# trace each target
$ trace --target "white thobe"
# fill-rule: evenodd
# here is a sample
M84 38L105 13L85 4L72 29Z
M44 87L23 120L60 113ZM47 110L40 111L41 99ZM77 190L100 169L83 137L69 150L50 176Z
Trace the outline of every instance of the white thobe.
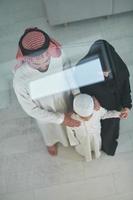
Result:
M93 155L91 154L94 154L94 158L99 158L101 154L100 150L101 148L101 135L100 137L101 129L101 125L100 120L102 119L111 118L115 118L119 117L120 113L121 112L115 111L108 111L105 109L101 107L98 111L94 111L94 112L91 118L87 121L85 121L75 114L72 115L72 118L76 119L80 121L81 121L81 125L79 127L75 127L71 128L72 127L67 127L67 132L69 141L71 146L74 146L76 151L80 154L85 157L86 161L90 161L93 159Z
M24 64L18 69L17 70L14 76L13 85L15 92L19 102L26 113L30 116L36 119L41 131L46 145L50 146L58 142L62 143L64 146L68 146L68 141L66 131L66 127L63 126L62 123L64 119L64 113L68 111L70 107L69 108L70 104L72 105L71 99L70 96L70 91L63 92L58 94L56 94L49 96L40 98L35 100L31 99L29 88L29 84L30 82L46 76L52 73L61 71L69 63L67 63L63 53L62 52L62 56L58 58L51 58L51 59L48 70L47 71L42 73L35 69L31 68L28 64Z

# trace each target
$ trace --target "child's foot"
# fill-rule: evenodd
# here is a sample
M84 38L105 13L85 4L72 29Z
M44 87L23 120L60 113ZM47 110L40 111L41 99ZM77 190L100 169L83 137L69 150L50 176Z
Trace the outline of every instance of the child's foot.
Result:
M50 155L52 156L56 156L57 154L57 144L55 144L51 146L47 146L47 150Z

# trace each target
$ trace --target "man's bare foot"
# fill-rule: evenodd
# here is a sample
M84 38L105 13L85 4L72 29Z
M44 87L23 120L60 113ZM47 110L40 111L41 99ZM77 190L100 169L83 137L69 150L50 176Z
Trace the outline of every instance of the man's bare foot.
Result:
M48 153L52 156L56 156L57 154L57 144L55 144L51 146L47 146Z

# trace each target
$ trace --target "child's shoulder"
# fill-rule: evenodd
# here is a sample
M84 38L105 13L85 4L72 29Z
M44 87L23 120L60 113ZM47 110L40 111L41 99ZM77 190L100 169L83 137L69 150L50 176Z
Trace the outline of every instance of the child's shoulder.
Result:
M94 110L94 116L101 118L107 111L105 108L101 107L100 108L99 110Z
M101 109L95 110L94 109L94 113L99 113L104 112L104 113L108 111L104 108L102 107L99 108Z
M84 121L79 117L80 116L75 113L74 112L71 116L71 118L72 118L79 121Z

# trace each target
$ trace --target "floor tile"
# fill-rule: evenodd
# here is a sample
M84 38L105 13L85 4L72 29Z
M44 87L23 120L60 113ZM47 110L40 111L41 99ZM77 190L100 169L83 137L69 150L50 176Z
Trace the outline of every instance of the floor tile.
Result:
M11 193L0 195L0 200L19 200L17 199L22 200L35 200L34 193L33 191L24 191L26 192L12 193Z
M115 193L115 189L114 189L112 176L107 176L103 177L99 177L86 180L88 181L72 183L59 185L57 186L35 190L35 194L36 200L41 200L45 199L50 200L56 197L57 199L62 200L62 199L64 200L71 199L69 200L75 199L79 200L82 199L86 200L95 198L99 198L108 194L109 195L113 194Z
M114 182L117 193L130 193L132 192L133 180L132 170L120 170L120 171L114 174Z

